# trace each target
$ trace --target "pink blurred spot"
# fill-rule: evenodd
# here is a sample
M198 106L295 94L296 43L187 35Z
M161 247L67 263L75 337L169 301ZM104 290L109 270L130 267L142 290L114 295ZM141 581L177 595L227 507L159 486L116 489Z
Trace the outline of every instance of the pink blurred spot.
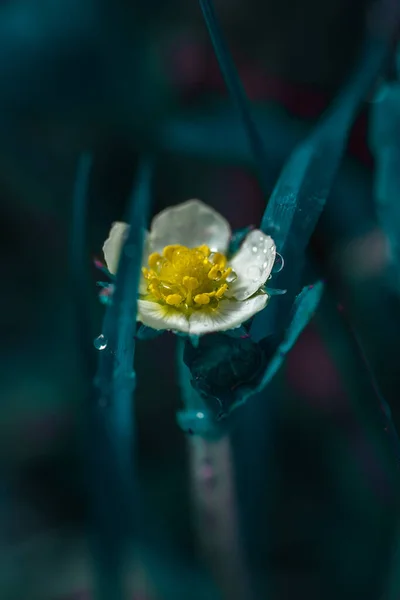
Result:
M169 69L174 83L184 88L193 87L201 83L203 77L205 62L201 46L188 38L183 37L174 41L169 53Z
M239 171L235 168L220 168L213 193L216 199L225 198L224 203L218 202L218 209L227 216L233 229L244 227L252 223L257 223L261 220L263 208L263 199L258 182L254 176L243 171Z
M102 288L103 289L99 292L99 296L108 298L112 296L114 292L114 285L111 284L106 287Z
M46 414L21 422L19 435L23 441L36 443L38 442L43 443L43 442L47 443L55 439L65 432L71 424L71 416L65 413L63 414Z
M331 95L324 90L313 85L301 85L269 75L263 68L253 64L239 55L234 50L234 59L246 91L251 100L262 101L271 101L283 106L293 114L301 118L316 118L321 114L330 102ZM215 55L209 46L185 36L182 37L164 50L167 58L167 69L170 73L174 83L180 86L182 95L212 92L227 96L227 91ZM369 167L373 167L373 159L367 143L368 118L367 112L363 111L355 122L350 136L349 145L350 153L355 155ZM385 27L394 22L387 19L391 11L383 11L387 22ZM385 0L390 3L395 0Z
M318 408L326 410L332 410L337 402L337 398L343 395L343 391L341 385L338 373L321 340L316 331L312 327L308 327L300 337L292 351L288 355L286 365L289 383L295 391L307 398L311 405Z
M215 473L213 467L209 464L204 464L199 470L199 479L205 483L210 483L215 477Z

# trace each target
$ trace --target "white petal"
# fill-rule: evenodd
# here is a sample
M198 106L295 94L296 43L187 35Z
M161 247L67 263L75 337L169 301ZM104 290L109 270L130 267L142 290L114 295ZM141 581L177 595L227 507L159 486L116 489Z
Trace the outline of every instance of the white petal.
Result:
M115 222L112 226L108 237L103 246L103 252L106 264L108 269L112 274L116 274L122 248L128 234L129 228L129 224L122 222Z
M179 205L167 208L154 217L150 230L150 243L152 252L161 252L166 245L179 244L191 248L207 244L211 250L226 253L231 235L231 229L226 219L216 211L199 200L190 200Z
M127 237L129 230L129 225L122 222L115 222L113 224L108 237L103 246L103 253L108 270L115 275L117 271L123 245ZM148 241L149 235L146 231L142 256L142 266L147 266L149 253L150 254ZM141 274L139 282L139 292L142 294L147 291L147 282Z
M237 275L237 279L229 285L229 289L226 294L229 297L233 297L241 301L247 299L263 286L270 274L276 257L276 248L273 239L259 230L252 230L246 237L240 249L230 262L229 264Z
M220 302L217 309L211 309L203 308L193 313L189 320L189 334L198 335L219 331L223 331L236 328L249 319L255 314L260 311L266 306L269 296L266 294L260 294L241 302L231 299L225 299Z
M173 307L161 305L155 302L143 300L138 300L138 307L137 320L147 326L157 330L173 330L188 333L189 329L189 321L185 316Z

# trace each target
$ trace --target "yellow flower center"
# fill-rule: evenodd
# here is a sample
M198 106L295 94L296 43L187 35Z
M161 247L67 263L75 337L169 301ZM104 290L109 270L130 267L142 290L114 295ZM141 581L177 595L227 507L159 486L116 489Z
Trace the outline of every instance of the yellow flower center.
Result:
M207 306L211 308L216 308L228 289L228 283L236 278L230 267L226 268L227 258L219 252L211 252L206 245L190 249L180 245L171 245L164 248L162 254L154 253L149 256L148 263L148 268L144 267L142 271L147 283L147 299L175 307L185 313Z

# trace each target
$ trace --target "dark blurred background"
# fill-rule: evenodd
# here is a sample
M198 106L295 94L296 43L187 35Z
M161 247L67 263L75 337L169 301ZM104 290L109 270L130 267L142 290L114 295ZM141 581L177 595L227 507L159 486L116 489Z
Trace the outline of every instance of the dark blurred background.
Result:
M156 158L153 212L196 196L215 207L237 228L259 223L264 205L241 126L227 96L197 2L178 1L15 0L0 2L0 189L2 293L0 364L0 504L0 597L5 600L78 600L90 593L93 578L86 536L87 515L80 437L85 384L72 303L68 265L71 199L78 156L89 148L95 157L90 191L87 263L99 256L112 221L122 219L140 155L150 149ZM387 252L384 233L379 229L373 197L374 160L367 142L371 101L368 97L355 124L340 171L310 247L310 260L328 282L322 304L272 384L243 408L233 425L232 444L239 519L248 567L259 587L258 597L283 600L295 598L380 600L384 595L396 537L398 478L392 449L382 429L375 390L336 307L341 303L360 337L380 387L400 427L397 345L400 315L397 297L386 283ZM289 153L314 125L351 71L361 44L369 1L324 0L216 0L215 4L265 140L270 167L271 190ZM174 577L178 587L174 598L188 598L183 580L218 579L200 549L191 494L191 463L186 441L174 418L182 402L176 381L172 334L137 344L138 387L136 397L139 478L143 495L177 554ZM165 598L139 558L134 574L136 598ZM97 299L99 273L91 266L91 305L95 334L100 333L103 308ZM160 565L166 557L154 546Z

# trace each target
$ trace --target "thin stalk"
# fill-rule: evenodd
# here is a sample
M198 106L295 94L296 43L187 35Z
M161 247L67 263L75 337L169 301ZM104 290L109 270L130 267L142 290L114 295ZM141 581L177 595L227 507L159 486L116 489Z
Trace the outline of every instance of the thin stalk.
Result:
M359 62L352 76L319 125L304 143L295 151L282 172L262 219L261 229L275 238L278 252L286 254L289 267L276 280L276 287L289 290L285 300L272 299L268 310L257 315L252 324L251 335L257 341L284 327L294 298L298 292L305 251L325 204L338 169L352 123L362 102L372 87L381 70L386 66L396 28L387 17L390 12L388 3L381 3L380 16L387 25L385 29L377 31L373 26L369 28ZM263 141L251 113L251 109L216 15L212 0L199 0L200 5L225 82L244 126L257 170L262 190L266 199L269 193L268 165Z
M378 40L373 37L366 40L359 62L352 76L317 126L303 143L295 150L282 171L264 213L260 229L273 236L278 250L285 258L285 269L276 276L276 287L286 289L291 298L297 293L305 257L305 252L323 210L337 174L352 124L365 97L385 65L389 50L389 39ZM278 299L272 297L268 311L264 311L255 317L250 331L255 340L261 339L275 331L278 325L283 325L288 317L288 307Z
M136 513L138 506L134 481L134 409L135 374L133 369L135 346L137 292L140 273L145 228L149 214L151 177L152 169L149 161L145 159L139 167L138 176L131 195L128 212L129 233L124 245L120 260L112 303L107 307L102 333L103 338L95 384L98 392L92 405L93 442L92 464L95 513L95 534L98 539L99 576L97 593L99 600L121 600L126 597L125 582L128 555L133 539L133 530L138 521Z
M180 382L185 409L179 414L180 423L184 422L185 412L189 422L196 418L200 423L200 432L195 430L188 436L187 441L189 451L191 480L197 537L211 572L223 597L229 600L250 600L252 596L241 545L238 524L232 453L229 435L226 431L216 432L214 425L207 426L207 410L201 398L190 385L190 374L183 361L184 341L179 339L177 356Z
M371 387L376 399L376 403L380 411L380 417L383 429L388 438L397 463L397 467L400 471L400 443L399 436L392 418L392 413L389 405L382 393L380 389L375 375L373 371L358 334L348 318L343 307L341 305L339 309L343 319L347 327L355 348L358 352L360 359L360 364L362 364L366 375L369 380Z
M328 348L337 365L352 404L353 410L351 416L354 426L358 428L364 438L373 439L370 445L374 453L385 452L385 458L392 458L395 469L393 476L387 478L394 487L392 492L397 494L399 490L397 478L400 465L400 444L399 437L391 417L391 411L379 388L378 384L357 334L348 319L342 306L335 306L333 299L326 294L321 305L321 311L317 314L316 322L323 336L328 341ZM332 320L336 321L336 325L333 329L327 325ZM339 354L335 348L342 348ZM377 462L382 463L382 456Z
M207 440L199 436L194 436L188 439L193 501L195 509L197 536L203 553L209 565L214 578L223 597L229 600L251 600L249 584L243 557L238 528L237 505L235 493L233 461L232 451L229 436L225 435L220 440Z
M92 343L93 336L88 299L90 295L88 288L89 276L88 261L85 260L86 252L86 228L89 178L93 162L92 154L84 153L79 159L74 186L72 202L72 218L70 240L70 259L71 287L76 314L77 330L84 367L85 376L91 381L96 367L96 361Z
M321 316L317 321L320 330L328 342L328 347L339 369L354 409L349 416L350 422L349 443L355 446L362 467L374 486L377 495L398 503L400 491L399 481L400 457L400 440L392 418L390 408L381 391L362 344L342 305L334 306L333 300L326 299ZM399 564L400 548L400 534L399 515L397 514L397 521L393 537L392 556L387 565L387 579L382 585L384 593L380 600L397 600L400 589ZM385 458L394 461L394 469L392 473L386 471L377 478L370 465L375 463L382 466ZM335 317L340 319L336 327L327 329L327 323ZM334 348L341 348L340 354ZM357 400L362 399L362 404ZM348 349L344 353L343 348Z
M95 387L88 391L85 434L86 482L88 486L92 551L96 569L96 597L100 600L122 600L126 597L124 579L129 546L132 542L133 516L136 507L133 480L133 395L135 379L133 370L134 342L136 322L137 289L141 260L144 230L150 201L149 193L151 170L149 163L145 161L139 170L139 176L130 200L128 221L131 226L121 259L113 302L107 309L104 322ZM71 237L71 271L73 292L75 299L77 326L87 383L93 380L96 365L87 289L88 275L88 263L85 259L85 235L89 176L92 160L89 155L83 155L79 163L73 199L73 217Z
M254 162L256 166L261 188L265 199L268 197L270 188L269 182L267 165L268 165L264 144L259 132L251 111L250 105L233 60L225 40L211 0L199 0L200 5L220 68L232 100L235 104L247 135L252 153Z

